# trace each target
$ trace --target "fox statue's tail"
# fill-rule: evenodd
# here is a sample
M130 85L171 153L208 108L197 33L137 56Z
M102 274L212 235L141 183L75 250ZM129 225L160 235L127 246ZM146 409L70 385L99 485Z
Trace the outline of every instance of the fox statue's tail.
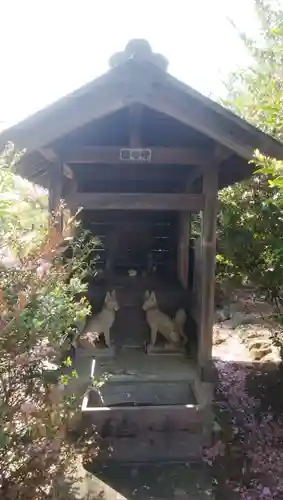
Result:
M176 313L174 320L175 325L177 333L179 334L179 336L183 338L185 344L186 344L188 339L187 338L184 332L184 326L187 318L186 313L184 309L179 309Z

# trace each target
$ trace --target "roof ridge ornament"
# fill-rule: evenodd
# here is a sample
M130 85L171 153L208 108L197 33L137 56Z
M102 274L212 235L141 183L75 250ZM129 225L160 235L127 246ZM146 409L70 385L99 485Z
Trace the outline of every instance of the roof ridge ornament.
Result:
M167 71L168 65L169 63L165 56L161 54L153 52L151 47L148 41L144 39L131 39L127 44L124 51L114 53L109 60L109 64L110 68L118 66L130 59L133 59L137 61L146 61L151 63L155 65L164 71Z

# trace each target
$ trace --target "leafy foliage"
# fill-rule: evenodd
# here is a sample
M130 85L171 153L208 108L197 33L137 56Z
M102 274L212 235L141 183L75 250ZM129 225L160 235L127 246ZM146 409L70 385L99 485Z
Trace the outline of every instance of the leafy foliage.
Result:
M22 258L29 250L35 242L40 240L46 231L48 223L47 194L40 188L34 186L15 175L15 170L16 164L21 157L23 153L17 153L12 144L8 144L0 154L0 230L1 250L18 258Z
M250 180L224 190L220 194L221 208L219 218L219 248L218 267L225 260L228 277L240 281L250 281L266 292L271 293L270 298L278 297L283 281L283 250L281 240L283 228L283 214L273 189L257 175Z
M27 206L23 218L19 219L16 205L22 201L23 193L16 197L8 195L15 194L15 181L13 170L16 159L13 149L9 147L2 155L1 176L1 192L0 205L0 217L3 224L1 228L5 249L10 242L14 248L18 248L15 240L26 241L26 247L22 249L21 259L11 269L3 266L0 277L0 491L1 499L38 500L49 498L71 498L59 489L66 470L72 464L76 455L67 437L67 430L75 409L73 398L63 388L72 378L77 376L75 371L65 373L65 368L73 365L70 358L65 359L56 377L52 376L51 367L62 359L62 345L68 334L76 332L90 311L90 307L84 297L76 301L77 294L84 295L88 286L83 281L87 269L85 260L94 242L85 243L85 237L80 233L79 241L81 250L77 252L77 240L69 241L68 245L72 248L72 260L62 256L62 237L52 225L48 224L43 228L39 222L33 238L23 239L31 229L27 224L26 212L33 211L35 220L41 220L41 207ZM60 385L56 381L61 372Z
M256 173L252 179L222 190L220 197L221 209L219 219L219 251L217 267L219 280L236 278L242 282L249 282L264 290L270 299L276 300L281 292L283 280L283 254L281 241L283 228L282 195L282 163L270 158L266 158L257 151L255 155L255 164L258 165ZM260 37L256 41L249 39L244 33L240 35L251 55L252 63L249 67L232 75L227 86L228 94L224 104L243 118L278 139L282 140L283 86L282 62L283 58L283 11L273 8L264 0L255 0L255 6L260 29Z
M251 60L251 65L231 74L227 86L228 95L223 103L241 117L279 140L283 139L282 128L282 108L283 74L282 70L283 54L283 11L278 8L272 8L267 0L254 0L256 14L259 30L259 37L255 40L251 39L244 33L240 32L239 36L249 52Z
M257 150L255 153L255 158L254 162L257 166L256 174L261 174L269 176L268 182L270 186L278 188L276 192L276 199L281 203L283 195L283 162L273 158L268 157L263 155Z

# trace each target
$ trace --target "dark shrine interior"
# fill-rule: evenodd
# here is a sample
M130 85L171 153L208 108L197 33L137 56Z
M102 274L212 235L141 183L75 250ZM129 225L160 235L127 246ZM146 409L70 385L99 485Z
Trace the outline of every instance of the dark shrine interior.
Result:
M156 274L170 277L176 275L176 266L177 216L175 212L153 212L111 211L86 211L82 213L82 225L98 238L97 251L97 264L99 268L103 268L110 272L117 274L127 274L130 269L135 269L139 275Z

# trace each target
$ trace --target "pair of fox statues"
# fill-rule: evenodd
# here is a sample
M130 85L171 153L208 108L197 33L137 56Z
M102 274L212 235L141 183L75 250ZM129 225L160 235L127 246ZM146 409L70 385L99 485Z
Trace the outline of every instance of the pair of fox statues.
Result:
M179 346L181 344L185 345L188 340L184 332L184 327L186 320L186 314L184 309L179 309L176 314L174 320L160 310L157 301L155 292L146 291L144 295L142 308L145 312L146 320L150 329L150 345L155 346L158 333L162 335L167 345ZM105 346L110 348L111 344L110 330L115 320L116 311L120 310L115 289L111 292L107 292L105 298L102 310L91 318L79 339L80 346L86 348L90 345L95 345L99 340L102 334L104 334Z

